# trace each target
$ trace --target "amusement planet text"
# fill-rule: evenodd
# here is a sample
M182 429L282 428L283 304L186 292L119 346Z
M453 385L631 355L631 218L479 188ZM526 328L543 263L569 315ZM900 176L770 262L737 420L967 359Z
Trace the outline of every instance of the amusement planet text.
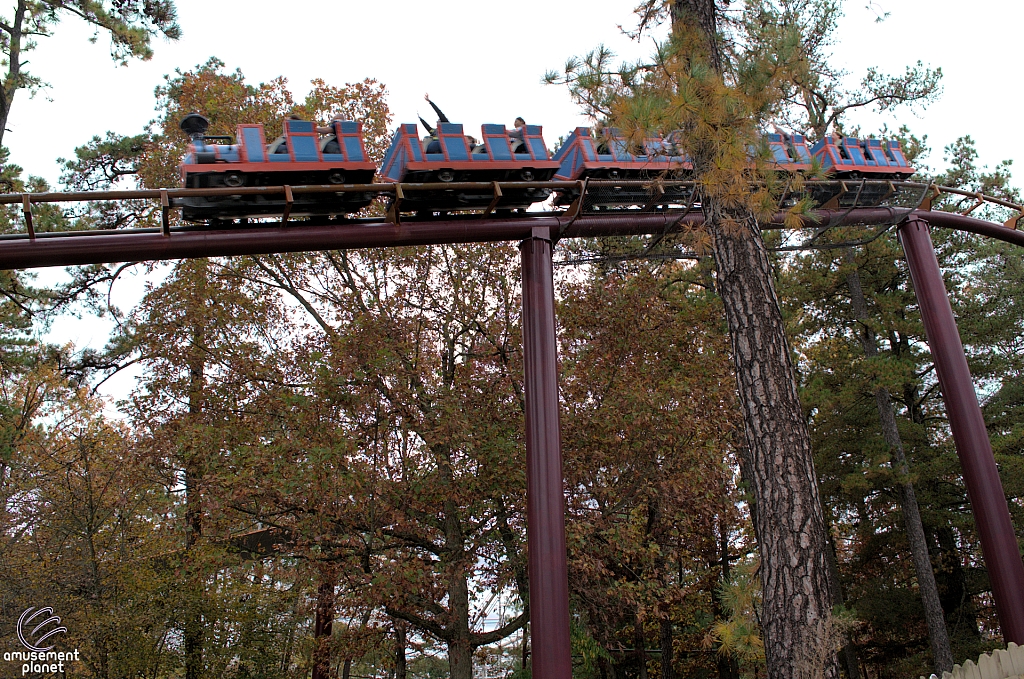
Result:
M31 673L50 673L65 672L65 662L79 661L79 651L77 650L67 652L49 651L22 651L4 652L3 657L5 662L22 662L21 669L22 676Z
M68 671L64 665L79 661L79 651L57 651L53 650L56 645L54 637L67 633L67 627L61 625L61 618L55 614L52 606L38 607L33 606L26 609L18 619L16 627L17 638L25 650L7 651L3 652L3 660L8 663L13 662L21 663L21 675L48 673L64 673Z

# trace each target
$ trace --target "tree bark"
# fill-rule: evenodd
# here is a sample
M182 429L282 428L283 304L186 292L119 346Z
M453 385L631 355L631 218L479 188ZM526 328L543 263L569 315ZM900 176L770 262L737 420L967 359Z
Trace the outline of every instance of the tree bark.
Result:
M648 679L646 645L643 627L643 623L638 616L634 623L634 653L636 657L638 670L638 679Z
M336 598L337 568L336 564L322 564L320 567L314 623L314 641L312 679L327 679L331 676L332 658L332 637Z
M529 626L529 621L522 627L522 643L520 659L520 670L521 672L525 671L528 666L530 649L529 648L530 631Z
M751 486L756 500L756 529L761 559L760 570L764 601L761 621L769 679L837 678L838 674L827 563L825 529L807 426L805 422L768 254L755 218L747 206L729 204L706 189L700 197L706 226L712 240L718 287L728 323L749 460ZM720 10L715 0L673 0L669 7L674 37L690 51L680 57L692 83L708 97L717 97L718 84L704 75L709 68L723 81L723 57L717 21ZM715 117L713 101L707 118L690 124L693 137L689 150L697 180L712 174L719 165L721 149L717 136L704 130L734 124ZM696 26L706 50L693 39Z
M825 530L808 429L804 419L769 258L756 220L749 214L724 214L713 202L704 206L705 218L711 232L718 277L717 283L729 326L753 490L757 500L756 527L759 545L764 603L762 621L768 674L771 679L838 675L838 665L832 645L831 611L833 603L829 584Z
M673 628L671 619L665 617L660 622L661 673L660 671L661 679L675 679L673 664Z
M834 540L829 535L827 552L830 583L833 599L836 605L842 606L844 601L838 568L838 562ZM840 657L842 668L848 679L860 679L860 664L852 641L847 638L840 651Z
M459 636L452 639L447 642L450 670L450 679L472 679L473 675L472 658L472 653L473 649L469 642L468 638Z
M27 4L26 0L18 0L8 35L8 72L6 77L0 85L1 90L0 95L0 147L2 145L10 110L15 94L22 86L23 77L21 71L22 62L21 55L24 26Z
M929 552L933 557L937 566L935 574L940 593L940 599L947 621L947 628L951 626L959 632L959 636L976 640L981 638L977 612L970 592L968 588L967 577L953 530L947 522L929 533Z
M883 435L893 457L891 464L897 476L900 503L924 609L936 674L941 676L943 672L952 671L953 658L942 608L915 491L909 479L909 471L894 412L890 392L884 387L878 387L875 391L875 398ZM877 338L868 323L869 315L853 250L847 247L844 254L846 262L854 266L847 278L854 314L861 327L858 336L865 355L870 360L878 355Z
M687 23L695 19L704 37L706 50L711 67L718 73L722 73L722 55L719 42L718 29L718 10L715 0L673 0L670 10L670 17L672 25L672 30L675 35L681 35Z
M395 636L395 679L406 679L407 668L406 655L406 622L395 618L394 622Z
M449 565L448 600L448 607L453 624L450 629L452 634L447 641L450 669L450 679L473 679L472 658L473 648L470 636L470 602L468 582L462 559L452 559ZM463 552L465 540L461 524L458 518L458 509L450 499L444 506L445 514L444 523L446 544L452 552ZM453 479L446 479L449 483L453 483Z
M198 449L195 433L202 418L204 409L206 316L205 310L206 298L205 282L207 274L207 260L199 260L194 263L186 263L196 275L195 294L187 313L190 325L191 343L188 361L189 380L188 387L188 426L186 434L190 438L184 444L185 508L186 530L185 559L188 582L188 598L186 605L184 628L185 679L198 679L202 676L204 639L203 608L205 593L200 566L197 562L196 548L203 531L201 487L203 450Z

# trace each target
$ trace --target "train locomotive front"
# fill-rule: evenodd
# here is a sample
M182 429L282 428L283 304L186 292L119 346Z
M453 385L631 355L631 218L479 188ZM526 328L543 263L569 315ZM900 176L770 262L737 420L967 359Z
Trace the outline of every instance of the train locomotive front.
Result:
M270 217L285 214L297 217L341 215L357 212L371 203L376 194L369 191L338 191L293 194L283 191L249 191L254 188L314 185L349 185L371 184L377 167L368 157L363 140L362 122L333 120L329 132L321 141L313 122L286 118L282 136L268 147L263 126L258 124L237 125L236 144L213 144L208 142L226 137L206 137L209 122L200 114L190 114L182 120L181 127L193 140L180 167L184 188L199 189L243 189L238 194L222 193L175 199L175 204L182 206L184 219L191 221L212 221Z

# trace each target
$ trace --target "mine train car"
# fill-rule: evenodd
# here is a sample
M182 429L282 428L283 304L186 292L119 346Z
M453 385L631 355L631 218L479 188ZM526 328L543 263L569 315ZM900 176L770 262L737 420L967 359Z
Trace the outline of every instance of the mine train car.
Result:
M284 121L283 135L268 146L262 124L244 124L237 127L237 143L226 145L208 143L221 137L205 137L209 122L199 114L189 114L180 125L193 139L180 168L184 188L230 188L296 185L371 184L377 168L367 154L363 140L362 123L353 121L332 121L332 132L320 140L313 122L289 119ZM284 194L244 194L190 197L175 200L183 209L183 219L196 221L244 219L286 214L294 216L331 215L353 213L370 204L376 195L370 192L333 192L313 194L296 194L290 206Z
M590 207L644 204L652 199L650 188L640 183L662 176L685 176L693 169L689 159L683 156L671 139L655 137L645 139L641 142L631 141L622 136L616 128L609 128L596 140L588 127L577 127L555 152L554 160L560 164L554 179L566 181L577 181L585 179L624 180L624 185L595 188L587 193ZM692 187L677 187L658 196L659 202L687 204L691 201ZM579 190L569 189L556 192L555 204L566 205L576 199Z
M439 123L436 138L419 140L416 124L400 124L380 169L380 182L436 185L428 188L404 191L396 206L399 211L424 215L481 209L503 211L526 208L551 196L551 189L514 185L519 182L607 180L588 187L587 206L600 207L689 204L695 188L651 183L654 178L687 178L693 169L689 159L678 149L674 134L634 141L609 127L596 139L590 128L577 127L551 157L546 149L540 126L528 125L510 133L502 124L481 125L481 145L470 146L461 124ZM332 121L330 132L321 138L313 122L285 119L282 135L268 146L262 125L238 125L236 144L210 143L225 137L206 137L208 122L200 114L190 114L181 123L193 141L180 168L185 188L226 188L278 186L370 184L378 170L366 153L360 121ZM892 195L892 186L858 184L859 179L904 180L913 174L897 141L891 140L826 137L809 148L802 135L774 133L763 138L771 159L780 169L801 172L819 167L834 182L814 186L809 194L817 203L841 206L875 204ZM315 193L277 194L225 194L174 199L187 221L233 220L288 215L297 217L353 214L371 203L378 193L352 189ZM557 190L554 202L565 206L576 198L579 188ZM467 183L491 184L481 188L466 188ZM500 191L494 188L495 181L504 183Z
M416 124L400 124L383 162L380 173L382 181L395 183L524 182L541 182L551 179L560 164L551 159L543 139L541 126L529 125L519 128L522 138L513 150L508 130L501 124L485 124L481 126L482 143L471 148L461 124L441 123L437 127L437 144L419 140ZM546 199L551 193L549 189L505 187L498 196L492 189L439 189L435 191L406 192L402 200L402 210L414 210L419 212L454 211L492 206L501 209L521 209Z
M554 158L560 165L555 180L576 181L585 179L622 180L623 186L594 187L588 191L591 206L643 204L653 199L651 191L629 184L629 180L649 180L662 176L686 178L692 170L692 163L677 147L672 135L646 138L641 142L628 139L613 128L606 129L596 141L589 128L580 127L575 129L556 152ZM825 138L809 149L804 135L772 133L764 136L772 160L780 169L797 172L811 171L815 159L829 178L840 180L867 179L903 180L914 174L903 154L898 141L873 139L861 140L850 137L839 139ZM657 203L687 203L690 196L687 190L662 189ZM577 195L572 189L557 193L556 204L569 204ZM871 188L877 195L862 194L858 199L864 202L883 199L887 190ZM813 197L823 203L832 197L824 186Z

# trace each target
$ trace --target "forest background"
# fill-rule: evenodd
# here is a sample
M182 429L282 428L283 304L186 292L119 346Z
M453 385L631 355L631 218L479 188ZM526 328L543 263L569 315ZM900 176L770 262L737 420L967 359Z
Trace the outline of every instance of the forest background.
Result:
M517 255L512 245L265 257L178 263L169 268L86 268L70 271L68 284L35 285L25 276L5 278L3 466L3 634L9 642L18 612L43 603L61 610L88 673L103 676L466 676L471 669L499 676L529 673L526 622ZM756 553L740 470L732 369L711 263L696 240L664 243L657 259L624 259L643 243L581 243L560 251L559 309L575 654L580 676L745 676L763 673ZM855 307L849 291L850 262L836 249L776 253L777 286L786 309L845 608L842 635L855 659L846 671L901 677L932 667L928 631L899 513L901 484L914 483L953 653L958 661L994 644L998 636L977 541L898 246L886 236L860 246L853 261L865 287L870 320ZM74 188L99 188L116 181L173 186L183 142L175 122L191 109L210 115L216 133L229 133L237 122L274 123L291 110L322 120L341 110L364 121L378 157L394 125L383 84L316 82L304 98L270 76L260 86L206 56L170 75L157 91L155 124L84 144L51 182ZM938 241L1013 510L1021 527L1022 441L1020 255L1009 248L944 233ZM1008 167L982 168L970 139L951 140L942 161L928 167L920 135L905 138L923 172L940 173L942 183L1014 197ZM72 310L106 315L117 329L100 352L56 342L44 333ZM46 228L136 224L152 218L142 205L41 215ZM893 395L911 473L901 474L879 430L873 395L880 384ZM95 389L111 370L140 366L114 417ZM150 277L138 303L112 308L107 291L132 270ZM860 337L867 326L879 338L880 355L865 361ZM4 169L13 186L44 187L9 163ZM886 27L885 8L869 6L873 27ZM822 241L867 240L851 229ZM11 212L4 228L22 228Z

